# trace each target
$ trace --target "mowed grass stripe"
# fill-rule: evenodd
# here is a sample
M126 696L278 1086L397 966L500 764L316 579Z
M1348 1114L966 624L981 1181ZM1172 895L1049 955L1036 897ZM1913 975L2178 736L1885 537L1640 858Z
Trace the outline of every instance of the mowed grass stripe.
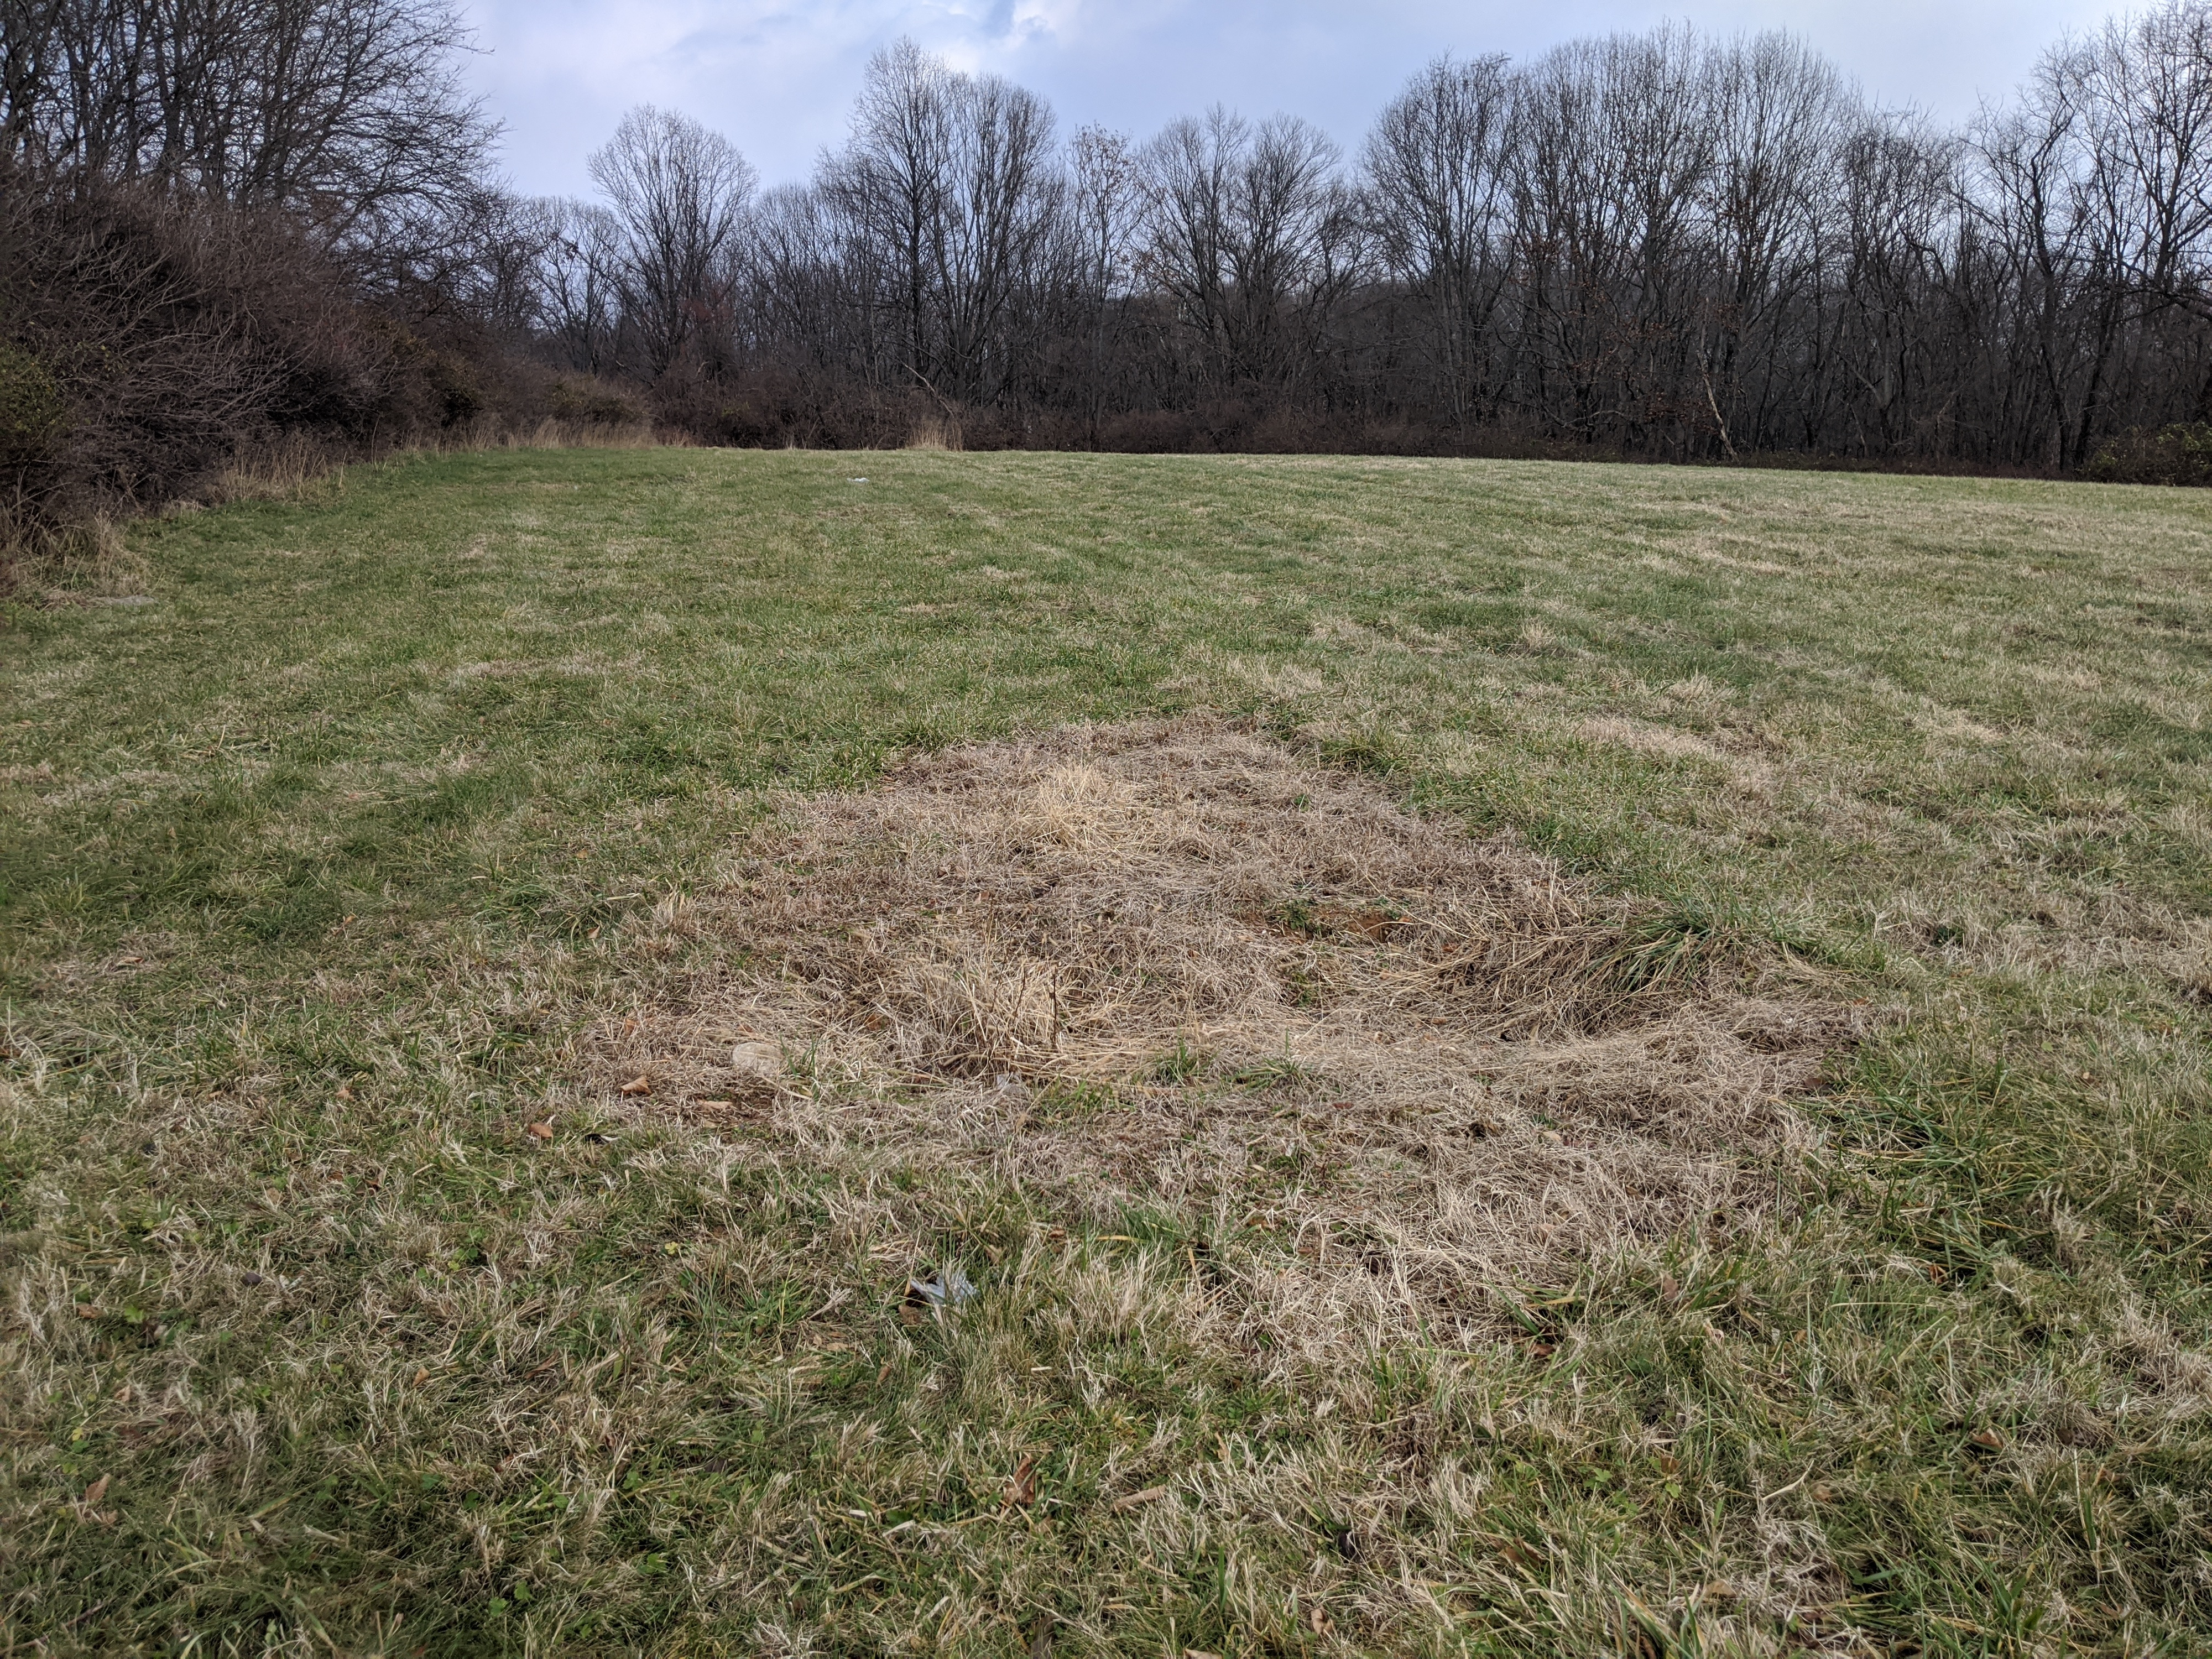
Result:
M144 604L21 604L7 612L0 768L6 1364L0 1621L52 1650L1148 1652L2189 1651L2212 1641L2204 1245L2212 1233L2212 511L2190 494L2003 482L1426 461L666 452L460 456L355 471L309 501L167 518L135 534ZM1240 1209L1163 1204L1098 1228L1018 1182L820 1156L757 1130L653 1115L587 1085L594 1025L716 966L679 916L793 796L870 785L903 753L1063 725L1194 710L1239 716L1480 833L1513 831L1596 884L1767 938L1898 1017L1840 1066L1814 1112L1824 1145L1774 1167L1783 1222L1747 1239L1691 1235L1498 1290L1521 1335L1442 1326L1321 1364L1285 1362L1243 1310L1294 1247ZM902 1317L908 1271L957 1261L982 1292L966 1314Z

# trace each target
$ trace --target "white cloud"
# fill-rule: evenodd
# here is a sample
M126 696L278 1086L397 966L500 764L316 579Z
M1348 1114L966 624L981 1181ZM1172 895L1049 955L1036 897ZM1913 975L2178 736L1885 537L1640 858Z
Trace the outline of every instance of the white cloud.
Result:
M2002 96L2059 33L2094 22L2108 8L2094 0L1560 0L1540 9L1506 0L631 0L618 7L579 0L475 0L473 11L489 54L477 61L478 78L510 130L508 163L520 185L539 191L582 189L583 160L630 105L647 100L681 108L724 130L773 181L804 176L821 147L839 140L868 53L905 33L965 68L1001 71L1048 96L1069 127L1096 120L1142 135L1170 117L1219 100L1261 114L1283 108L1309 116L1352 149L1376 110L1418 66L1443 51L1532 55L1568 37L1680 17L1715 32L1785 26L1810 38L1886 102L1918 101L1953 117L1971 110L1978 95Z

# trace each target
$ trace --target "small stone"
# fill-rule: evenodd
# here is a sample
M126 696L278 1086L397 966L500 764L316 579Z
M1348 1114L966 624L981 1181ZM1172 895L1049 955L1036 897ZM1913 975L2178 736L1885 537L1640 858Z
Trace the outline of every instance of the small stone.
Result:
M732 1069L743 1075L767 1078L781 1075L784 1069L783 1054L780 1046L772 1042L755 1041L738 1043L733 1047L731 1063Z

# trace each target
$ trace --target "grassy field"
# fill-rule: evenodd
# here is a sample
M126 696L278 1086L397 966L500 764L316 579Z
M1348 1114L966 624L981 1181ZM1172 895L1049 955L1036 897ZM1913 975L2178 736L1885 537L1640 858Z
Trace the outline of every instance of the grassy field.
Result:
M2212 507L2202 495L2007 482L1413 461L662 452L457 456L356 471L307 501L169 516L132 532L137 575L7 609L0 644L0 1654L2135 1654L2212 1651ZM963 743L1195 714L1449 828L1514 839L1621 915L1717 918L1863 1026L1747 1161L1760 1203L1661 1237L1577 1237L1461 1295L1291 1342L1269 1322L1287 1284L1343 1290L1269 1214L1328 1202L1328 1172L1258 1158L1233 1180L1096 1202L982 1153L826 1132L845 1082L786 1042L775 1109L717 1113L664 1085L624 1096L626 1028L706 1006L757 859L819 799ZM1047 1091L1038 1109L1139 1122L1166 1090L1184 1115L1326 1096L1328 1079L1212 1066L1177 1043L1121 1089ZM952 1310L909 1305L908 1276L958 1268L977 1293Z

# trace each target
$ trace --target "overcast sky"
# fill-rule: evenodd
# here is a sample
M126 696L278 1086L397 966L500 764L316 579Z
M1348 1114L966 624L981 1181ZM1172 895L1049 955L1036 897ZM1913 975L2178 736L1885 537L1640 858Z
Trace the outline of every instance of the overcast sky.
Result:
M1066 131L1097 122L1144 137L1169 118L1221 100L1255 116L1285 111L1305 116L1353 149L1376 110L1416 69L1439 53L1531 55L1571 37L1680 19L1713 33L1784 26L1809 38L1885 103L1915 102L1953 118L2005 94L2052 39L2098 22L2114 8L2107 0L470 0L483 48L473 71L507 131L506 165L520 189L542 193L586 193L585 159L629 106L648 101L684 110L727 134L773 184L804 178L822 146L840 140L867 55L903 33L965 68L995 70L1048 97Z

